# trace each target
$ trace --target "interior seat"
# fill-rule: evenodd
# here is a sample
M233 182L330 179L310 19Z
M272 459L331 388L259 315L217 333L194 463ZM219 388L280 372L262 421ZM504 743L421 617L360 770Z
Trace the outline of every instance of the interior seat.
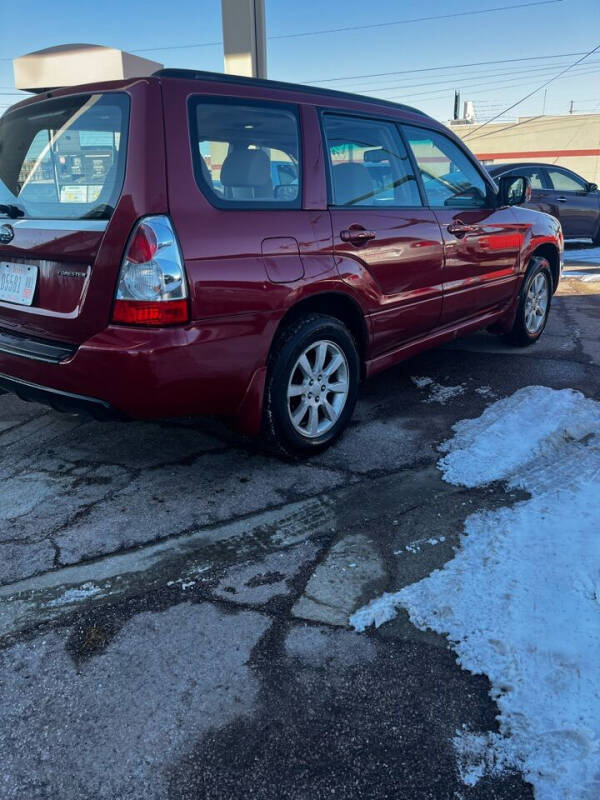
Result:
M223 162L220 179L225 191L225 197L242 200L267 199L272 200L274 196L269 157L262 150L236 148L229 153Z
M372 178L366 166L358 162L344 162L333 166L333 183L336 205L359 205L361 201L371 200L375 190Z

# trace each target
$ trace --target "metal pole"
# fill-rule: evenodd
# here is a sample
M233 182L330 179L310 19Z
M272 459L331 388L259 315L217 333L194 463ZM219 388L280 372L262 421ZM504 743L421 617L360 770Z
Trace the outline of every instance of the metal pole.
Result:
M264 0L221 0L224 49L224 69L225 73L261 78L267 78L265 18Z

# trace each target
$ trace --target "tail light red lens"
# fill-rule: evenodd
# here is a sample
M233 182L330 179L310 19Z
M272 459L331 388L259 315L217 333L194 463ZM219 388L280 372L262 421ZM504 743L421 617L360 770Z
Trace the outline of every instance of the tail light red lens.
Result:
M150 262L155 255L158 249L158 244L156 235L152 229L148 224L140 223L133 237L130 242L125 258L129 261L138 264Z
M189 321L189 311L187 298L180 300L147 302L143 301L119 300L115 301L113 312L113 322L130 325L166 326L185 323Z

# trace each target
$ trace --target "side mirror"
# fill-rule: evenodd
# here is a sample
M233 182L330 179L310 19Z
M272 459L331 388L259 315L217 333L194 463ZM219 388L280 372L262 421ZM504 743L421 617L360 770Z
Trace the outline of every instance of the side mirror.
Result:
M593 192L598 190L598 186L597 184L592 182L587 182L585 188L586 192Z
M499 203L501 206L512 205L518 205L527 202L531 199L531 184L529 179L523 176L518 176L510 175L501 177L498 182L499 188Z

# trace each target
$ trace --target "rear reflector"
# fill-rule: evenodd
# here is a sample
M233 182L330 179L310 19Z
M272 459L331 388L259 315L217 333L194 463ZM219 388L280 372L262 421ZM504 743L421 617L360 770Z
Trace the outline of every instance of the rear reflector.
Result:
M142 301L117 299L114 304L112 321L116 323L135 325L165 326L189 322L189 311L187 299L163 301Z

